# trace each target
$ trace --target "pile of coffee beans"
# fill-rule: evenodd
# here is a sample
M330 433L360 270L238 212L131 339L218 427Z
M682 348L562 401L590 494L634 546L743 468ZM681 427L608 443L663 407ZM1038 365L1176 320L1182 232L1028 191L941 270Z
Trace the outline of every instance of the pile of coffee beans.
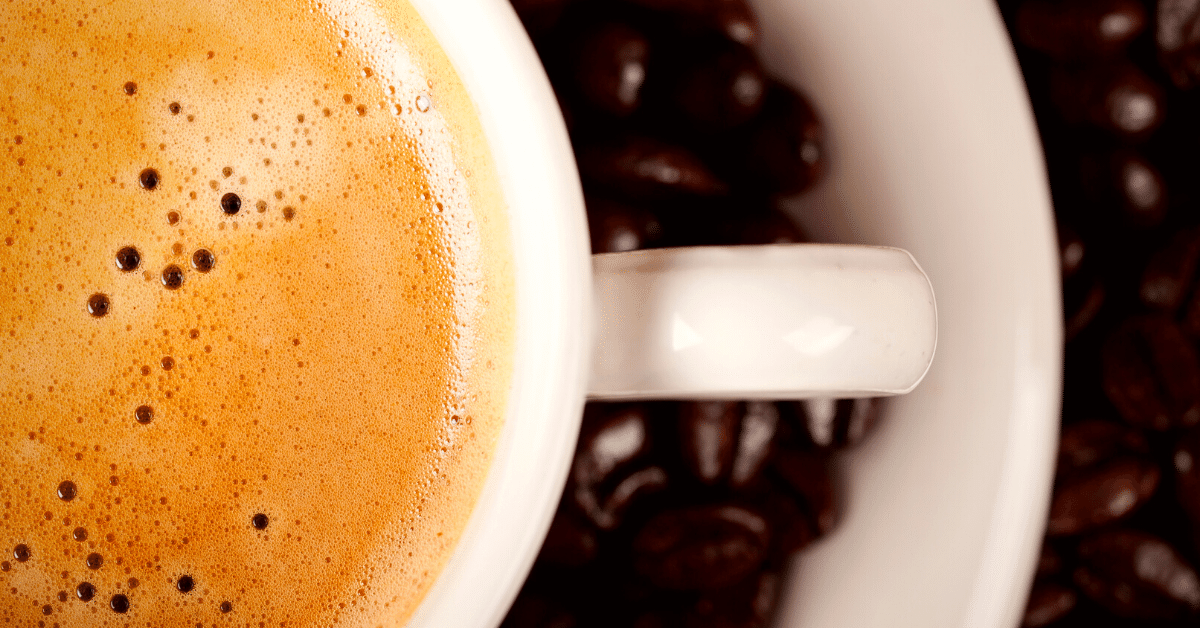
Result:
M825 400L799 402L713 401L588 404L571 472L555 519L534 568L504 623L505 628L555 628L627 626L639 628L705 627L754 628L770 623L789 556L831 529L838 520L838 501L830 476L830 460L837 450L861 441L878 413L877 400ZM594 253L659 247L802 242L805 238L776 206L780 198L805 192L821 177L825 161L821 123L805 96L766 75L754 51L760 28L745 0L512 0L539 52L560 101L582 176Z
M1200 618L1200 436L1200 297L1196 291L1200 238L1200 4L1187 0L1001 0L999 5L1016 47L1042 136L1058 222L1067 339L1062 437L1046 538L1024 619L1024 626L1196 626Z

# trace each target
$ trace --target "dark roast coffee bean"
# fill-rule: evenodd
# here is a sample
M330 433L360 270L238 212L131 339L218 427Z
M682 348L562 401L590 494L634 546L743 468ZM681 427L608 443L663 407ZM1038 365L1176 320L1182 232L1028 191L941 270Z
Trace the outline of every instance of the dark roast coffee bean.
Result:
M1129 140L1142 140L1161 124L1165 110L1165 94L1163 89L1133 64L1124 63L1117 65L1103 64L1081 68L1058 68L1050 75L1052 97L1061 114L1070 124L1086 123L1105 129L1117 137Z
M831 531L839 516L830 474L828 454L818 451L778 450L772 461L772 468L803 500L811 517L815 521L818 534L824 534Z
M644 137L631 136L614 143L590 146L579 150L579 167L584 178L596 184L620 193L637 197L661 198L677 195L712 196L724 194L729 187L711 172L698 157L681 147Z
M500 628L575 628L578 624L573 614L568 610L563 608L560 602L542 595L523 591L516 600Z
M662 236L662 226L656 217L647 211L614 201L591 196L586 198L587 210L593 253L607 253L637 250L653 246L659 242Z
M668 487L669 479L665 470L657 466L651 466L628 474L621 478L614 488L607 493L601 492L600 487L577 488L575 494L575 502L595 525L602 530L611 530L617 528L622 522L622 518L626 511L642 496L661 491Z
M1194 228L1180 231L1150 258L1142 273L1139 295L1145 305L1170 313L1174 312L1182 303L1191 290L1197 264L1200 259L1200 229Z
M779 83L772 82L768 87L761 113L746 131L748 139L745 143L736 143L725 159L734 163L734 167L751 186L770 192L785 194L796 194L809 188L819 179L825 168L825 159L822 127L811 105L796 91Z
M1055 582L1036 582L1029 596L1022 623L1023 628L1041 628L1049 625L1065 616L1075 607L1077 600L1076 593L1071 589Z
M574 75L579 91L590 104L612 115L626 116L636 111L641 103L641 91L646 80L650 45L646 37L636 30L624 24L611 23L600 26L586 36L580 44L579 57Z
M614 472L647 452L649 448L648 410L643 404L629 404L613 406L590 404L572 468L572 481L579 486L596 486L607 483Z
M730 485L736 487L745 487L757 482L772 450L772 446L780 418L778 409L774 403L762 401L747 401L742 406L742 413L736 451L733 457L729 480Z
M1104 306L1107 296L1107 291L1103 282L1098 278L1089 273L1083 276L1074 277L1064 282L1063 293L1064 321L1064 336L1066 340L1070 341L1082 334L1098 316Z
M679 436L682 455L686 465L693 475L703 483L714 484L725 479L728 475L732 466L740 427L741 409L739 402L713 401L685 402L680 405Z
M1158 169L1137 151L1127 148L1101 155L1088 155L1081 160L1081 178L1084 189L1091 202L1097 203L1103 208L1114 211L1126 222L1137 227L1152 227L1162 222L1166 215L1168 207L1168 197L1164 178Z
M703 592L699 597L684 613L683 624L686 628L766 628L778 601L780 585L780 575L770 572L763 572L752 575L739 583L724 589Z
M1200 419L1200 366L1195 351L1184 334L1171 320L1164 317L1137 317L1125 322L1108 337L1103 348L1103 384L1108 397L1124 418L1132 425L1158 430L1195 425Z
M880 403L878 399L871 398L847 399L818 398L790 403L796 416L802 420L812 442L821 447L834 447L853 446L862 440L875 422L879 413Z
M1149 454L1149 447L1143 435L1137 430L1113 421L1090 419L1065 425L1060 433L1057 469L1060 475L1065 475L1103 463L1123 454Z
M1200 5L1188 0L1158 0L1157 7L1156 42L1162 67L1167 71L1175 85L1182 89L1192 89L1200 80Z
M538 557L538 561L558 565L576 567L586 564L595 558L597 551L597 537L595 531L584 521L566 509L560 509L552 523Z
M1047 527L1047 535L1054 536L1078 534L1126 518L1150 499L1159 484L1160 472L1155 463L1131 457L1123 457L1112 462L1079 472L1061 482L1054 491Z
M715 589L734 584L756 570L765 558L770 539L767 523L761 515L741 506L726 505L698 507L666 511L651 519L638 533L633 543L636 570L658 587L680 590Z
M1067 60L1106 56L1121 52L1145 27L1147 18L1144 7L1135 0L1068 0L1061 2L1046 0L1027 0L1021 4L1016 17L1016 35L1022 43L1058 59Z
M1047 543L1043 543L1037 562L1036 573L1037 577L1044 577L1056 575L1062 572L1064 563L1062 557L1052 546Z
M1171 460L1175 478L1176 499L1190 521L1194 540L1200 545L1200 430L1192 429L1181 436L1174 447Z
M692 61L676 81L672 96L673 105L697 130L706 131L729 128L745 123L754 117L762 108L767 80L753 53L741 45L727 44L714 47L701 57Z
M770 485L767 491L757 503L757 507L763 512L769 523L772 534L770 555L776 557L785 557L806 547L819 536L815 519L804 511L787 489Z
M1118 529L1098 533L1081 541L1076 552L1082 564L1074 573L1074 582L1084 594L1111 612L1125 617L1147 621L1181 619L1200 611L1200 581L1193 567L1172 547L1162 539L1144 532Z
M703 24L720 32L729 39L746 46L751 46L758 42L759 28L757 20L745 0L631 0L632 3L655 10L673 13L685 19Z
M569 4L571 0L509 0L518 15L527 31L532 35L541 34L551 29L558 21L562 15L564 8Z

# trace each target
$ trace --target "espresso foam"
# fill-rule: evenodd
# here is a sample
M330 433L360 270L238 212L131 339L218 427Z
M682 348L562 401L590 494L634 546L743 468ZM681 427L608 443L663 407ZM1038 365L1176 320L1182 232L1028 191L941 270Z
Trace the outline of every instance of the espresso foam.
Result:
M471 103L441 50L407 3L264 3L254 0L177 3L125 0L102 5L19 0L0 5L0 468L0 624L24 626L389 626L404 623L444 565L480 490L502 419L511 371L513 304L508 238L499 189Z

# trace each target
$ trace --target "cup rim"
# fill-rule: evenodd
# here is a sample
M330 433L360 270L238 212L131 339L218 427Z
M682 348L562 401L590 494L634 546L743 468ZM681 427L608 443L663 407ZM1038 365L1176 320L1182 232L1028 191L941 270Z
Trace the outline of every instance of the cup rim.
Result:
M406 625L437 627L495 626L501 622L534 562L559 502L580 428L591 349L591 260L582 191L568 134L555 95L529 38L510 4L503 0L411 0L413 5L449 58L476 107L508 207L516 290L516 335L513 377L504 425L483 488L451 557Z

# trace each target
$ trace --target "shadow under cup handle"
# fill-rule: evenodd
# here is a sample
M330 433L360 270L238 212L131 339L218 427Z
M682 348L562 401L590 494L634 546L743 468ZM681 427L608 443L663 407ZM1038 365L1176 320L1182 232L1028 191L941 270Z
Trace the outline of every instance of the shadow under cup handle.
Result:
M595 304L594 347L588 394L591 399L782 399L895 395L911 391L923 378L933 359L937 338L937 315L933 290L926 275L908 252L897 248L848 245L786 244L776 245L664 249L593 255Z

